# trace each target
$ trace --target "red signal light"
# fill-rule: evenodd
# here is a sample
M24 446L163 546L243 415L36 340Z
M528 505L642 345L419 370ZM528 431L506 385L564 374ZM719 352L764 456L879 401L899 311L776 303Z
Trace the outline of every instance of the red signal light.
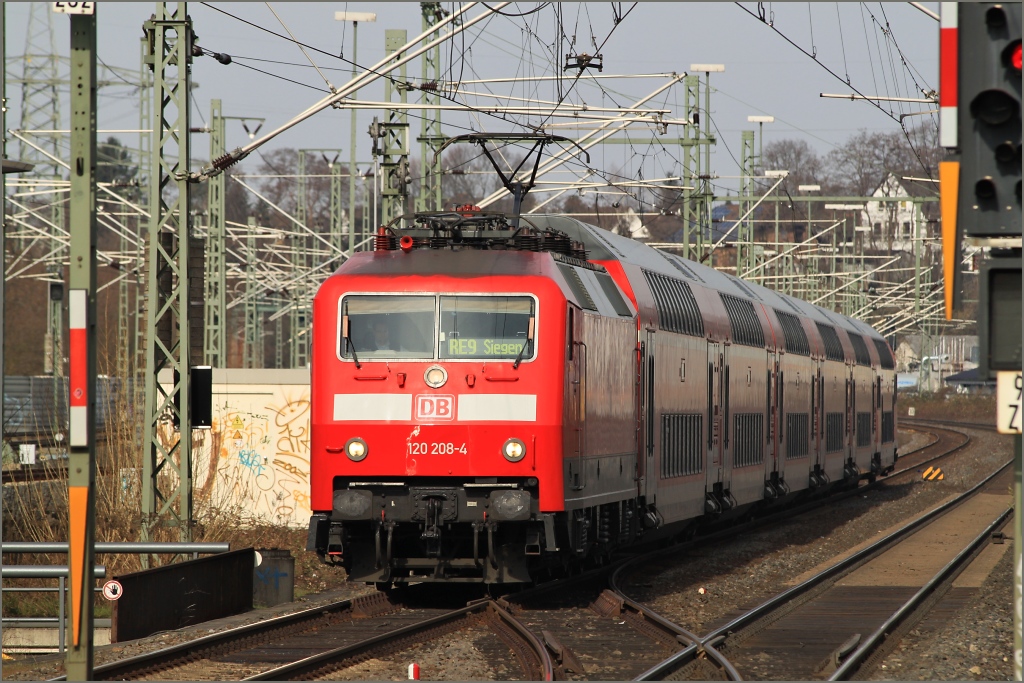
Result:
M1012 68L1019 73L1022 69L1022 49L1021 40L1017 40L1006 47L1003 52L1003 57L1004 65Z

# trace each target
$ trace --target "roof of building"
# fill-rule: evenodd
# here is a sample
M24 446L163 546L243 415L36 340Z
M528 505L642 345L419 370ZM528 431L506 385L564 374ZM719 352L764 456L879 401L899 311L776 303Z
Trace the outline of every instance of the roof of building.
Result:
M943 381L948 384L967 385L995 385L994 381L987 379L980 378L978 368L973 368L946 377Z

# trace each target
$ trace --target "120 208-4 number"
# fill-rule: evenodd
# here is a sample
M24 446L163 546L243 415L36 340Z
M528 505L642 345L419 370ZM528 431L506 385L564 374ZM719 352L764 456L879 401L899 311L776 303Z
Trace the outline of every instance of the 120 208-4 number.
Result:
M410 441L408 444L408 455L452 455L457 453L463 455L467 454L466 443L458 444L450 442L418 442Z

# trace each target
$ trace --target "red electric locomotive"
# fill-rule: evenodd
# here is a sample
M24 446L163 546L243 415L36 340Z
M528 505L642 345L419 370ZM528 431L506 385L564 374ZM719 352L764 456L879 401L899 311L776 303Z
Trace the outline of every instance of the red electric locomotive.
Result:
M476 212L417 214L410 229L382 228L372 252L356 254L323 283L315 297L313 315L310 549L326 562L344 566L351 579L384 585L414 581L527 582L544 572L599 557L638 539L691 532L701 524L808 492L846 486L891 470L895 461L895 374L891 349L873 329L859 322L563 216L506 216Z

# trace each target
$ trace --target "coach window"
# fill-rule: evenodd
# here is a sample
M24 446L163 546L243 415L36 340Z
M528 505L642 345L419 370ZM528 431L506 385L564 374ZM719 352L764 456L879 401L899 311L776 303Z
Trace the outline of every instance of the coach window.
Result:
M433 359L435 297L428 296L354 295L345 297L342 303L342 328L339 343L342 358L352 359L354 354L360 361L382 359Z
M535 305L532 297L522 296L440 296L440 309L439 358L450 360L462 359L529 360L534 356Z

